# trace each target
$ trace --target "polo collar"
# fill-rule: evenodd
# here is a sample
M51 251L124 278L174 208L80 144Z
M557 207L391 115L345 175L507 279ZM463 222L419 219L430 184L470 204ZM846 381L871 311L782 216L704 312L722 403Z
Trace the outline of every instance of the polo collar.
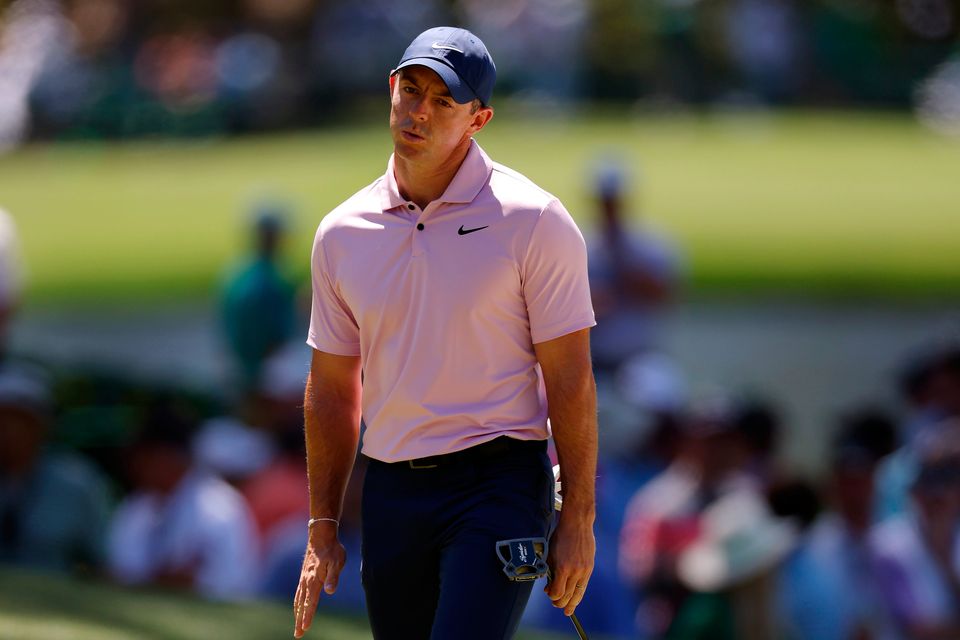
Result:
M493 168L493 163L475 140L471 140L471 146L460 167L452 180L438 201L449 203L469 203L474 199L488 182ZM381 187L381 199L383 211L406 205L407 201L400 195L394 171L395 167L395 157L391 154Z

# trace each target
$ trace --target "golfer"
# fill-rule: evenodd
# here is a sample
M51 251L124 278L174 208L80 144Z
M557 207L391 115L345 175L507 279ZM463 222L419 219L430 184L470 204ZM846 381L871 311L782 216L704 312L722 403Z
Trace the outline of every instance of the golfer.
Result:
M490 640L513 637L534 583L509 581L495 550L500 540L551 536L548 561L553 577L546 590L554 604L570 616L583 597L594 565L594 478L597 452L596 399L589 352L589 329L593 324L584 240L562 203L521 175L492 161L473 139L492 119L491 96L496 74L493 60L479 37L461 28L437 27L418 35L389 76L393 149L385 174L338 206L319 225L312 252L313 307L308 342L314 348L305 399L305 426L311 511L309 537L294 606L296 638L309 629L321 593L334 594L346 556L337 534L343 497L356 452L362 415L366 424L361 451L369 460L362 498L362 578L373 636L378 639ZM547 453L548 416L562 471L565 503L553 530L553 478Z

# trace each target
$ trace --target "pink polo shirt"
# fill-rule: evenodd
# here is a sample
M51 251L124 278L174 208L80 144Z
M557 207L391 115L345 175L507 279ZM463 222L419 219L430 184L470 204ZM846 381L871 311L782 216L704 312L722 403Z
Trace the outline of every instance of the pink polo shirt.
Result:
M390 462L458 451L504 435L523 440L549 438L546 400L533 345L595 325L588 284L586 250L582 235L560 201L521 175L492 161L474 141L466 158L443 195L423 209L399 195L392 156L385 175L344 202L320 222L312 253L313 302L308 344L319 351L340 355L360 355L364 372L362 411L367 426L361 451L369 457Z

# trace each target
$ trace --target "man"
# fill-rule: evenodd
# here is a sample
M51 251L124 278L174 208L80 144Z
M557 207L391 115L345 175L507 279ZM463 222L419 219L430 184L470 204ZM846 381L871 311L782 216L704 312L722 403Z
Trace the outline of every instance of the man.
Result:
M624 167L608 159L601 167L596 176L594 188L599 216L599 232L590 247L590 279L595 309L600 323L592 338L593 361L599 372L612 373L632 358L656 351L660 346L665 313L677 296L681 273L681 261L676 249L666 236L659 233L649 225L635 226L628 224L628 188Z
M920 435L915 443L915 465L909 488L909 509L875 526L871 534L871 542L875 550L879 590L901 637L915 639L952 639L960 637L960 419L952 418Z
M190 589L211 600L241 600L252 596L256 588L258 544L253 517L242 495L226 482L195 463L189 448L197 423L191 411L175 397L161 396L147 407L141 427L125 457L133 491L117 506L107 536L109 570L120 583L135 585L153 584L175 589Z
M288 342L294 333L296 324L296 285L284 271L282 258L285 229L286 208L282 203L264 202L256 205L253 229L254 250L252 255L232 268L223 288L221 303L221 321L227 343L238 369L239 378L244 389L251 390L261 386L265 362Z
M870 532L873 521L872 501L876 469L883 458L889 454L896 436L895 424L882 413L868 407L842 418L841 429L833 444L826 494L828 510L817 518L806 533L800 547L787 563L781 585L785 614L796 637L823 640L855 640L859 638L889 638L892 632L889 612L881 598Z
M109 511L109 493L107 484L101 473L83 457L48 446L49 435L53 427L54 399L47 376L36 367L6 363L0 366L0 563L38 570L66 573L97 571L104 561L103 539Z
M320 223L312 255L313 305L308 343L314 348L305 401L306 440L311 501L309 539L294 607L297 638L309 628L321 592L334 593L345 554L337 536L338 518L357 443L361 412L367 425L362 451L369 461L363 493L362 574L372 632L377 639L511 638L533 585L508 581L495 551L496 541L549 535L553 484L546 448L548 412L563 475L564 506L551 539L548 561L553 573L546 593L569 616L582 599L593 567L594 478L597 446L595 388L590 366L588 329L594 324L586 272L586 250L581 234L560 202L520 175L491 161L472 139L492 118L493 61L480 39L466 30L438 27L417 36L390 77L390 127L395 149L385 175L338 207Z
M748 449L746 440L731 412L723 405L708 404L695 410L683 421L681 437L676 457L667 468L640 488L628 502L620 535L619 566L624 581L633 587L640 600L636 621L644 637L662 637L667 634L675 617L691 593L678 574L679 558L696 540L702 529L704 513L722 497L739 492L757 492L756 482L747 469Z

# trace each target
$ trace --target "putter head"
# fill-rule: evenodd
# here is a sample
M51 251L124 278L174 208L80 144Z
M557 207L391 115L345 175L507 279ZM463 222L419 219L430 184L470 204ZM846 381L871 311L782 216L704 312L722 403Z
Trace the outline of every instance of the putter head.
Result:
M523 538L498 541L496 545L497 555L504 565L503 571L510 581L533 581L547 574L548 568L546 561L548 546L546 538L539 537L537 538Z

